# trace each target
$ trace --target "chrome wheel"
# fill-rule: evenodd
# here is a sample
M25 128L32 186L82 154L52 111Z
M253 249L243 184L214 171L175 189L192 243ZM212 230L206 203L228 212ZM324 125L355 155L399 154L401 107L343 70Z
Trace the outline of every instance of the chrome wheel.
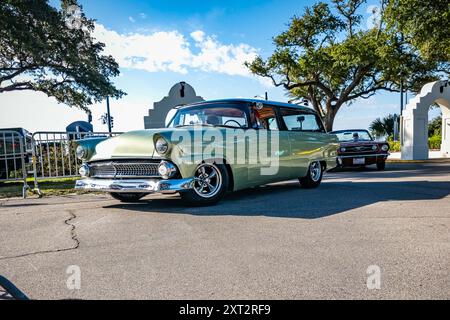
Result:
M320 163L321 162L315 162L311 163L310 168L310 174L311 180L315 182L319 181L322 173L322 167Z
M222 184L222 177L219 169L213 164L208 163L204 163L198 167L195 173L194 178L194 192L203 198L210 198L215 196L219 191Z

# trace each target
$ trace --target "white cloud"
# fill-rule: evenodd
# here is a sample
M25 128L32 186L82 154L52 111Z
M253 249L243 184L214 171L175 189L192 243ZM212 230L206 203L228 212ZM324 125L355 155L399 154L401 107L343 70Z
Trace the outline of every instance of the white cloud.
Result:
M190 34L193 39L197 42L201 42L203 41L205 37L205 33L203 31L199 30L198 30L196 31L195 31Z
M214 36L207 36L201 31L196 31L190 34L195 42L195 46L199 48L200 52L196 55L192 55L192 67L201 69L202 71L223 73L231 75L236 75L247 76L250 74L248 70L244 65L244 62L253 60L256 57L258 50L246 44L230 45L221 44Z
M96 39L106 44L105 52L112 55L117 61L121 67L149 71L147 72L170 71L185 74L190 70L198 70L232 75L251 76L243 62L254 60L259 50L247 44L223 44L214 36L209 36L200 30L195 31L190 34L190 40L178 31L162 31L143 33L120 34L114 31L106 29L103 25L97 24L93 35ZM199 50L193 53L192 45Z
M140 13L139 15L142 19L146 19L147 17L148 16L144 13Z
M135 23L135 19L133 17L129 16L128 18L130 22Z

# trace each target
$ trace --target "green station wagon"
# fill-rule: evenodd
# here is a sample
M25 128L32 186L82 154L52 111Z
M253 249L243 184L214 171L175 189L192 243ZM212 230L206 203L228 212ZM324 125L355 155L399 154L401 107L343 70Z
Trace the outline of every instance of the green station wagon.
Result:
M319 116L311 109L293 104L247 99L227 99L208 101L178 107L169 113L171 117L166 128L133 131L110 138L97 138L78 140L77 155L84 162L79 171L83 178L75 183L77 189L108 192L115 198L124 202L134 202L151 193L179 193L184 200L193 205L206 205L218 202L229 191L234 191L280 181L298 179L303 188L316 188L321 182L324 171L335 167L339 142L336 136L327 134Z

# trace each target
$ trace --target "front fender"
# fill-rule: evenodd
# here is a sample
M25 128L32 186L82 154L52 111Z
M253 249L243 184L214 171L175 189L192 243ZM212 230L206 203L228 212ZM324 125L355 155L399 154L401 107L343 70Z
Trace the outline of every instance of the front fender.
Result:
M86 151L87 153L84 160L87 161L93 157L96 153L96 147L99 143L104 141L108 139L108 137L95 137L93 138L88 138L77 140L74 141L74 147L77 148L78 146L82 146Z

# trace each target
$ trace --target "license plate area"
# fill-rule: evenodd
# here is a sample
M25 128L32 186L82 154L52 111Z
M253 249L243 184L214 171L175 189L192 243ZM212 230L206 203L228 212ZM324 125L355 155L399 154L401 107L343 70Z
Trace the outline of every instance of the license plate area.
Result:
M353 164L356 165L361 165L365 164L365 158L353 158Z

